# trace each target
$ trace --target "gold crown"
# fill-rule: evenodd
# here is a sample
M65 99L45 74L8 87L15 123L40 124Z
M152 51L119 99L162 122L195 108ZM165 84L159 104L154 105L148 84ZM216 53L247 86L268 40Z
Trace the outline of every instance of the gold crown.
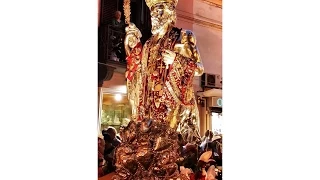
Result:
M178 3L178 0L145 0L146 3L149 8L149 9L155 5L161 3L167 3L172 5L176 7Z

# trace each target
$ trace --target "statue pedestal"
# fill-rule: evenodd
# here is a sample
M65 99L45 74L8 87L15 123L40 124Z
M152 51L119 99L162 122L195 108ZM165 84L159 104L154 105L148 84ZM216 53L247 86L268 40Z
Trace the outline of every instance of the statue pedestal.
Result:
M111 173L109 174L108 174L102 177L98 178L98 180L112 180L112 178L115 174L116 173Z
M116 168L117 166L116 175L112 178L118 180L131 179L135 180L136 179L177 179L179 176L178 166L176 163L179 157L179 153L178 136L175 130L171 129L168 124L161 122L155 122L151 120L144 120L141 122L137 122L131 121L127 126L119 131L123 141L116 151Z

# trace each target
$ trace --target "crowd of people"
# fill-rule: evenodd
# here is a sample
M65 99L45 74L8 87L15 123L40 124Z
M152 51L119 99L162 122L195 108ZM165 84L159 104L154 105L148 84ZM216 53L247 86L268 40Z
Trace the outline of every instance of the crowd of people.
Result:
M193 172L197 172L200 173L197 177L201 176L202 171L200 170L204 167L207 171L209 167L213 165L215 167L222 167L222 135L214 135L213 131L207 130L204 135L198 143L190 143L184 142L184 140L180 137L179 136L179 141L181 153L181 161L177 162L179 166L183 166L184 168L188 168L192 170ZM199 161L202 154L207 153L205 152L211 151L212 153L211 158L210 156L211 161L205 162L201 162ZM220 176L221 176L222 179L222 173ZM216 178L219 179L221 178Z
M102 135L98 137L98 177L101 177L105 175L114 171L115 171L114 158L115 148L120 145L121 141L120 137L117 133L116 129L112 127L110 127L102 131Z
M222 166L222 135L215 135L211 130L206 130L205 135L201 138L201 142L197 144L185 142L185 141L181 134L178 135L178 140L180 148L181 160L177 164L186 168L189 168L196 172L199 167L199 159L200 155L207 151L211 151L212 155L210 165L214 165L215 167ZM98 177L101 177L112 172L116 170L114 162L115 155L114 157L115 150L121 143L121 138L118 134L115 128L111 127L107 127L109 128L103 130L101 135L98 138Z
M207 130L201 140L202 140L200 147L202 152L204 152L210 150L213 152L214 159L216 162L218 166L222 166L222 135L214 135L213 131Z

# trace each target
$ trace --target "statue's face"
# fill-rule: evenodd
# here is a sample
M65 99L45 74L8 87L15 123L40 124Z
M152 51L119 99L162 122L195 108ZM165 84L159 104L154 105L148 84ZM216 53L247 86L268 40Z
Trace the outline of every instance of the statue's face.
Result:
M168 6L165 4L158 4L160 5L156 5L151 8L151 18L152 28L151 30L152 34L165 34L167 30L169 25L171 24L175 17L173 15L172 17L173 11L174 10L170 10Z

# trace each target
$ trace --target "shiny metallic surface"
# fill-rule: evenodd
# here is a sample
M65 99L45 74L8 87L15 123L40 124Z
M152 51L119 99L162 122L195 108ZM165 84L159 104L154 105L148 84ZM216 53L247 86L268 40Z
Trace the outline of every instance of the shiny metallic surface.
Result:
M127 127L121 129L121 133L123 136L123 142L116 150L116 160L117 174L113 179L127 179L160 178L178 177L178 167L174 161L179 157L177 139L177 133L172 130L168 130L168 128L165 124L147 119L140 122L131 121ZM146 127L140 128L147 125L148 127L148 131L141 131L141 129L146 129ZM131 133L133 133L137 135L132 139Z
M203 66L201 62L200 54L196 44L196 38L192 31L184 30L174 27L176 20L176 13L175 8L179 0L146 0L147 5L150 9L152 25L152 36L143 46L139 40L142 36L140 30L131 22L126 28L125 46L127 58L127 69L126 73L128 97L132 107L132 119L128 126L121 129L120 133L123 140L121 145L116 150L116 175L113 179L130 179L134 180L147 179L176 179L180 178L177 163L180 156L179 151L177 127L182 126L181 132L187 142L196 143L200 138L198 130L197 121L199 118L195 96L193 89L193 80L194 76L200 76L203 72Z

